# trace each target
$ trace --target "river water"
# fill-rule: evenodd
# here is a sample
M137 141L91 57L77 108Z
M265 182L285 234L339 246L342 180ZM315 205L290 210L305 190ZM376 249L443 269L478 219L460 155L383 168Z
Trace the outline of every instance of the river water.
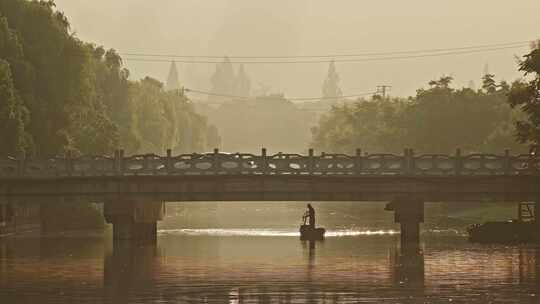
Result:
M325 203L314 204L319 216L318 225L325 226L329 232L325 241L312 243L299 241L297 233L298 216L303 213L304 203L191 203L169 206L166 220L160 226L157 246L140 246L129 242L113 245L110 233L69 233L41 236L30 233L0 240L0 303L284 303L540 303L540 248L530 245L482 245L468 243L458 219L449 224L433 214L449 212L440 208L428 208L422 236L421 254L400 255L398 229L392 222L392 214L383 212L383 204Z

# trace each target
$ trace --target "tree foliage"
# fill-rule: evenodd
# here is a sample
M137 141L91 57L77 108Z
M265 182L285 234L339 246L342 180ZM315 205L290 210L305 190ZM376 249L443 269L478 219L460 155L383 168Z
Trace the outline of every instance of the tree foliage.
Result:
M384 151L401 152L403 148L410 147L420 151L432 153L450 153L458 147L470 152L502 150L506 148L521 150L525 149L515 142L512 135L512 123L519 115L518 111L512 111L505 101L509 86L504 82L496 86L496 90L483 90L475 91L469 88L456 89L451 86L453 78L446 76L430 82L430 89L418 89L416 96L408 99L399 99L383 100L377 96L370 100L360 100L353 105L334 106L331 111L322 117L317 127L312 129L314 147L326 151L351 153L357 148L372 151Z
M2 0L0 4L0 127L0 134L4 139L0 155L11 155L21 152L42 156L49 156L63 153L68 149L83 154L98 154L111 153L114 149L123 148L129 153L144 152L160 152L167 148L185 151L189 149L205 150L208 142L206 136L211 133L215 144L215 130L208 126L205 119L196 113L184 97L165 92L162 84L155 80L148 78L136 82L129 80L129 71L123 67L122 57L114 50L106 50L102 47L81 41L71 31L67 18L56 9L53 1Z
M5 155L9 154L16 155L25 151L28 147L28 135L25 129L28 122L28 112L15 90L9 64L8 61L0 60L0 135L2 138L2 145L0 145L0 153Z
M531 78L527 81L525 80L514 82L511 87L508 97L509 104L514 108L518 108L525 113L525 117L516 122L516 131L518 140L523 143L540 144L540 40L533 45L531 52L525 56L519 65L519 70L524 72L525 76Z
M301 110L298 105L288 100L282 94L271 94L273 95L259 96L254 98L234 100L223 103L218 108L202 104L198 105L198 110L206 115L219 130L223 140L222 148L228 152L243 152L260 153L262 147L268 148L268 153L287 152L299 152L305 150L310 137L309 129L313 120L312 113ZM206 136L210 139L214 136Z

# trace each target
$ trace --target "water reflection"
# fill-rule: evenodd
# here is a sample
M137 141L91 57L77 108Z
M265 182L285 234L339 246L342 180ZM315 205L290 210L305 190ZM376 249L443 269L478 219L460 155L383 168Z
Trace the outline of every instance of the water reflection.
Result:
M425 271L423 251L418 248L414 250L409 246L403 247L395 247L389 250L390 262L390 267L392 270L392 276L393 286L404 293L403 298L408 299L410 303L424 303L425 279Z
M425 238L419 252L403 251L399 246L399 237L391 235L379 236L333 237L321 242L300 241L297 237L217 236L161 235L157 246L141 246L130 243L118 243L112 248L110 239L84 237L32 238L18 238L0 242L0 303L202 303L429 303L450 302L483 303L495 300L504 303L534 303L538 301L539 285L540 250L532 246L472 245L462 238Z
M157 279L159 275L159 250L156 245L148 244L143 246L127 241L122 242L116 242L112 251L104 258L103 284L105 291L105 303L129 303L133 302L132 296L134 292L141 293L153 293L154 287L154 283Z
M317 243L323 243L321 241L308 240L310 241L301 241L304 250L308 249L307 250L307 261L306 286L307 292L306 303L317 303L317 298L316 293L317 291L314 282L313 274L315 270L316 265L315 267L316 246Z

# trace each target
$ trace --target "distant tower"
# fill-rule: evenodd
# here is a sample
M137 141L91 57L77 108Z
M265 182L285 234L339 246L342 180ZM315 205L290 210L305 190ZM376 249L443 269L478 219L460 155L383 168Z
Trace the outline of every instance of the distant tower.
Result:
M169 91L176 90L180 89L180 85L178 77L178 73L175 61L174 60L171 64L167 80L165 87L165 91Z
M484 66L483 74L482 76L490 74L489 71L490 73L489 69L489 65L487 62Z
M244 69L244 65L240 65L238 71L236 78L236 85L235 83L236 89L235 94L239 96L248 96L250 95L251 87L251 82Z

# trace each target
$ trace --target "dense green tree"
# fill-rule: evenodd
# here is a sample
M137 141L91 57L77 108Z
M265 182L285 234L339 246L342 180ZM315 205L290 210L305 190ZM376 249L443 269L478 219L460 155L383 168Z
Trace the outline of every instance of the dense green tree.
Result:
M515 108L519 108L525 115L525 117L516 122L517 139L522 143L540 144L540 40L533 45L531 52L523 57L525 58L519 64L519 70L523 72L529 79L528 81L524 80L514 82L508 95L508 101L511 106Z
M103 103L103 110L115 125L116 129L115 133L116 141L116 146L122 147L128 151L137 151L140 145L136 138L133 130L134 108L133 100L129 92L131 83L128 79L129 77L129 71L123 67L122 59L117 52L113 49L105 51L103 47L97 47L91 44L86 44L91 54L90 66L95 80L94 91L95 89L95 97Z
M207 144L220 145L216 128L208 125L205 118L196 113L187 99L176 92L165 92L161 83L148 77L138 81L129 81L129 71L123 67L122 57L113 49L106 50L102 47L79 40L70 30L67 18L56 9L54 1L0 0L0 138L0 158L25 152L29 155L42 158L64 153L69 150L79 154L112 154L114 149L124 148L127 154L142 153L163 153L168 148L173 148L175 153L203 151L208 149ZM103 228L103 216L93 205L81 203L75 204L62 203L53 208L41 209L46 222L52 222L57 229L80 229ZM60 221L52 217L59 214L63 215Z
M26 151L29 145L28 140L28 134L24 131L28 121L28 112L17 93L13 84L9 63L0 59L0 135L2 139L2 145L0 145L0 155L17 155Z
M483 141L489 136L500 122L504 113L495 106L495 102L501 104L503 99L498 96L490 96L465 88L457 90L450 87L452 78L444 77L436 81L431 82L431 88L418 90L415 100L405 110L401 127L407 130L407 140L411 146L423 151L440 152L448 152L458 147L471 151L478 150L483 145Z
M437 80L433 80L429 82L429 84L432 88L445 89L449 89L450 85L454 79L453 78L452 76L442 76L441 78Z
M127 153L148 152L162 152L167 148L185 151L191 149L206 150L207 136L220 137L210 131L205 119L196 113L186 99L176 93L167 93L158 81L148 78L135 82L129 80L129 71L123 67L122 57L113 49L106 50L102 47L81 41L71 32L67 18L56 9L53 1L2 0L0 4L0 93L3 97L0 101L1 132L8 144L0 149L0 154L4 155L25 151L44 157L63 153L68 149L83 154L110 154L114 149L123 148ZM191 135L188 141L185 134ZM223 63L224 71L228 65Z
M496 90L483 91L475 91L469 88L456 89L452 88L452 77L446 76L430 82L430 89L418 89L416 96L408 99L383 100L375 95L371 101L361 100L352 105L344 105L335 107L322 117L317 127L312 129L314 147L328 151L352 153L356 147L369 151L400 152L406 147L414 148L420 153L451 153L458 147L467 152L486 152L501 151L506 148L520 151L525 148L514 141L512 135L512 122L520 116L519 111L513 111L505 102L509 87L504 81L495 86Z
M140 151L147 152L163 151L168 148L165 144L170 142L169 133L171 121L165 117L165 109L164 104L166 101L161 93L163 89L163 85L158 81L149 77L132 84L130 94L135 105L134 113L135 117L134 128L140 144Z
M357 147L373 151L398 151L404 147L399 146L400 130L395 127L397 116L405 102L396 99L392 100L376 98L371 100L361 100L351 105L344 104L333 106L329 112L321 117L318 126L312 128L313 139L312 146L319 150L328 152L353 153Z
M104 114L102 101L94 95L94 76L90 66L91 54L85 44L73 36L69 31L69 23L63 14L55 10L54 1L37 1L5 0L0 3L0 13L6 17L7 23L21 43L22 56L14 57L8 52L1 52L0 56L10 63L15 87L30 113L31 118L29 122L28 130L35 144L35 152L42 155L51 155L61 153L66 149L72 149L87 153L109 151L114 144L114 132L111 133L110 123Z
M495 75L491 74L485 74L482 78L482 89L488 93L491 94L495 93L497 89L497 85L495 79L494 80Z
M29 115L28 110L24 105L18 91L15 86L10 62L18 66L23 64L22 60L23 54L22 47L16 33L8 27L8 20L0 15L0 135L3 139L4 144L0 148L0 156L5 155L12 155L31 151L32 140L26 130L29 120Z

